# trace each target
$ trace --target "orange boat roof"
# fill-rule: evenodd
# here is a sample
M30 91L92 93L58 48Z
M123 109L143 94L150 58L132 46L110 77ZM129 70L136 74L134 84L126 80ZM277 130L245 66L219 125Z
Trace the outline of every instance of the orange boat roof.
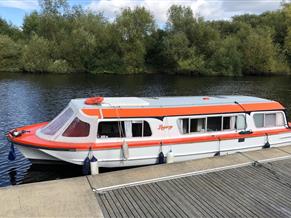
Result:
M254 111L277 110L283 110L284 108L280 103L270 100L256 97L246 96L184 96L182 97L105 97L102 103L97 105L89 105L85 104L85 99L77 99L71 100L71 105L77 108L87 115L92 116L96 116L100 118L145 117L153 117L176 116L204 114L229 113L248 112Z

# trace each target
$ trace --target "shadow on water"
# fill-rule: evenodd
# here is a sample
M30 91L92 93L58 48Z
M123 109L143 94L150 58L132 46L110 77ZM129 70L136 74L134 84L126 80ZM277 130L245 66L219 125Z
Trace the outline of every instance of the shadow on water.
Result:
M220 77L198 77L167 75L128 75L124 76L120 75L41 75L0 73L0 142L0 186L65 178L73 177L82 175L82 170L80 166L70 165L32 165L16 148L16 161L8 161L8 155L10 147L5 137L7 131L16 127L50 120L58 114L68 103L70 99L101 95L106 96L182 96L201 95L205 96L212 95L250 95L277 100L283 104L288 108L291 108L291 77L240 77L236 78ZM107 171L115 170L101 169Z

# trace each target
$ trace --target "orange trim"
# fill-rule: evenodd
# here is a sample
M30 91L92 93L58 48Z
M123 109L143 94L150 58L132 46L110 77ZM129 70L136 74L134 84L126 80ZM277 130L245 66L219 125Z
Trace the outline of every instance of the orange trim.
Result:
M91 146L91 148L96 150L103 149L117 149L121 148L122 144L121 142L93 143L69 143L50 141L44 140L40 138L35 135L36 130L40 128L47 123L41 123L33 125L19 128L16 130L26 130L30 131L18 137L14 137L9 134L8 137L12 142L29 146L39 147L45 149L81 150L88 150ZM271 135L285 133L289 132L291 133L290 129L284 128L286 129L271 130L263 131L259 131L244 135L237 133L226 133L222 135L192 136L194 137L180 138L158 140L140 141L128 142L129 147L159 146L161 142L165 145L174 144L192 143L212 141L225 140L237 139L242 138L247 138L263 136L267 134Z
M176 107L162 108L164 107L156 108L117 108L119 109L113 108L102 108L102 113L104 118L117 118L117 116L121 118L130 117L159 117L168 116L191 115L205 114L226 113L234 113L248 111L252 111L275 110L283 110L284 108L280 103L276 102L266 102L268 103L263 103L241 104L241 106L236 104L230 105L207 105L203 106L181 107ZM85 108L81 110L87 115L100 117L100 113L99 108Z
M85 101L85 104L89 105L93 105L100 104L103 102L104 98L100 96L96 97L87 98Z

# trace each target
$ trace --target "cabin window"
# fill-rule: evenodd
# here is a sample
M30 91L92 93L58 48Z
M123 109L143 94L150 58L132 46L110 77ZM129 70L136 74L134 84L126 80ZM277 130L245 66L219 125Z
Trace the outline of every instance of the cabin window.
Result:
M221 131L222 125L222 117L208 117L207 120L207 130L208 132L215 131Z
M265 127L271 127L276 126L276 113L271 113L273 114L265 114Z
M183 119L181 120L182 124L182 130L183 134L186 134L190 132L189 129L189 120L187 117L186 119Z
M72 117L74 113L72 109L70 108L69 108L66 110L53 120L46 126L41 130L41 133L48 135L53 135L60 130L67 121Z
M235 129L236 117L234 116L226 116L228 117L223 117L223 130L233 130Z
M109 122L105 121L107 122L101 122L99 123L98 132L98 137L101 138L121 137L125 137L125 136L130 138L133 137L147 137L152 135L151 129L149 123L146 121L115 121Z
M185 118L181 119L181 123L182 133L184 134L201 132L205 132L206 126L207 128L207 132L220 131L225 130L223 131L232 130L237 130L244 129L246 126L245 116L243 115L235 115L231 116L217 116L202 118Z
M244 115L238 115L237 117L236 115L236 119L235 128L238 130L242 130L246 128L246 120Z
M254 118L255 125L257 128L261 128L264 127L264 114L256 114L252 117Z
M272 127L284 126L285 125L284 116L282 112L276 112L272 113L257 113L253 115L253 120L254 118L255 125L257 128Z
M197 118L193 119L185 118L186 119L181 119L182 125L182 130L183 134L198 132L204 132L205 130L205 118Z
M285 124L284 113L280 112L279 112L277 113L276 114L276 126L284 126Z
M66 137L85 137L89 136L90 129L90 125L89 124L85 122L80 120L80 119L76 117L64 132L62 135Z
M245 116L243 115L238 115L236 116L227 116L223 117L223 130L240 130L245 129L246 125Z
M124 122L122 121L107 121L105 122L100 122L98 128L98 138L115 138L124 137L125 133Z
M152 133L148 122L146 121L124 121L130 124L127 125L130 125L131 123L131 130L126 131L126 136L129 137L147 137L152 135Z

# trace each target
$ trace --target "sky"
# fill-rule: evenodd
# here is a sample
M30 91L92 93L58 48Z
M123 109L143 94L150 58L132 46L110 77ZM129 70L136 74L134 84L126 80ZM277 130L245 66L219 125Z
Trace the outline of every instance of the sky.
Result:
M207 20L216 20L220 19L227 20L231 18L232 16L246 13L257 14L267 11L276 10L280 8L282 1L290 4L291 0L67 0L71 6L76 5L81 5L86 9L98 12L103 12L104 16L111 20L120 12L120 9L129 7L133 8L137 6L143 6L151 11L156 20L160 24L166 23L167 17L167 12L170 6L174 4L187 6L191 7L195 15L203 16ZM38 0L0 0L0 16L15 25L21 27L24 16L34 10L39 10L38 4Z

